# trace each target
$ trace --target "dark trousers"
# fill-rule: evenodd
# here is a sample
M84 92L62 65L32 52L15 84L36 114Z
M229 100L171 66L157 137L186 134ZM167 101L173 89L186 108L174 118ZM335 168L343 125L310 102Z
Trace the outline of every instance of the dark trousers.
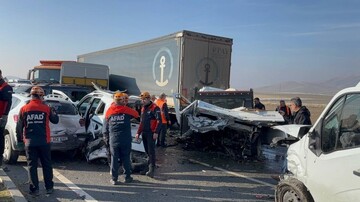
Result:
M5 145L4 140L4 131L5 127L0 127L0 160L2 161L4 150L4 143Z
M145 151L149 158L149 161L148 161L151 166L155 166L156 157L155 156L155 140L153 138L153 133L143 133L142 135L143 143Z
M31 191L38 190L39 188L38 171L37 173L38 163L38 158L40 158L44 178L45 186L46 189L50 189L53 188L54 183L53 182L53 174L51 158L50 144L46 144L48 145L36 146L25 146L25 150L27 159L28 169L30 184L30 189Z
M125 171L126 177L130 177L131 173L131 164L130 157L131 147L131 143L128 145L114 146L110 146L111 160L111 169L112 179L115 181L119 180L118 179L119 162L119 157L120 159L120 161L123 165Z
M167 131L167 125L168 124L164 123L161 125L161 129L159 134L158 137L157 145L164 146L165 146L165 142Z

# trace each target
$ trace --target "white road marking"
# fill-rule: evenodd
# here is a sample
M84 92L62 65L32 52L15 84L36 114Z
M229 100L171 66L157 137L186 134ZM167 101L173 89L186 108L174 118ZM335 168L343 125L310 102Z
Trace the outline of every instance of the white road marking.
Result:
M3 182L5 186L11 194L13 198L16 202L25 202L27 201L24 197L22 193L19 191L17 187L13 182L8 176L2 168L0 170L0 178Z
M73 183L64 176L59 173L56 169L53 169L54 176L60 181L63 183L73 191L81 198L85 201L90 202L99 202L96 200L91 196L84 191L79 187Z
M225 169L214 166L209 165L209 164L198 161L193 159L189 159L189 161L195 163L217 170L221 171L234 176L244 178L251 181L267 186L272 187L274 187L274 185L260 180L258 180L254 178L243 175L235 172L229 171Z

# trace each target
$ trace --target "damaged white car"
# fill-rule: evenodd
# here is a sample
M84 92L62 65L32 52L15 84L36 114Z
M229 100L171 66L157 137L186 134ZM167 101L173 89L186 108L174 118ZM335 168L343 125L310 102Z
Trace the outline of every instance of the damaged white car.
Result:
M60 151L67 152L71 156L77 154L75 150L80 148L85 139L78 138L78 135L82 135L85 134L85 128L83 124L83 120L76 108L71 102L64 99L58 96L44 96L44 103L54 108L59 116L59 124L54 124L50 123L51 147L51 151ZM3 162L10 164L16 163L20 152L23 151L23 148L17 148L16 125L21 107L22 107L29 102L30 98L28 94L13 94L12 99L12 105L8 117L8 121L5 128L4 134L5 142L5 146L3 158Z
M96 159L106 159L108 156L108 152L105 146L104 142L102 138L102 128L105 117L106 112L113 102L113 93L115 92L103 90L98 89L87 95L82 98L77 105L79 111L85 120L85 125L87 133L91 134L92 139L89 139L87 147L85 153L86 158L89 162ZM132 150L144 153L145 152L143 144L142 139L136 140L135 137L139 125L139 121L133 118L131 125L131 132L133 137L132 146ZM140 98L137 96L129 96L129 101L128 105L139 110L141 106Z
M291 130L296 133L286 132L299 140L288 147L287 157L288 162L287 166L289 171L279 183L276 188L275 195L277 202L297 201L306 202L326 202L330 201L334 202L360 201L360 102L360 83L355 87L347 88L337 93L329 103L316 122L306 134L301 133L307 130Z

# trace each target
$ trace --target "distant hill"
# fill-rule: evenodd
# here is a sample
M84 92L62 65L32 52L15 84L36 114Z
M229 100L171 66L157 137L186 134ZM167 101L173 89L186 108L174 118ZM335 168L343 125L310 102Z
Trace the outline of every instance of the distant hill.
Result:
M255 88L254 89L255 92L268 93L300 93L321 94L332 95L342 89L348 87L354 86L360 82L360 75L351 75L353 76L341 77L335 77L324 81L314 82L307 82L287 81L283 82L272 85Z

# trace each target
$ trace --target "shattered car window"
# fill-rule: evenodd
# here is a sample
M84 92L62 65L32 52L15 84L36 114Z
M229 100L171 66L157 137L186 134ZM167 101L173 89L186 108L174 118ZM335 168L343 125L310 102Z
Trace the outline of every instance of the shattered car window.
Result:
M46 104L55 109L55 110L58 114L69 115L75 115L77 114L77 110L76 110L75 106L74 106L70 103L63 103L55 101L45 101Z

